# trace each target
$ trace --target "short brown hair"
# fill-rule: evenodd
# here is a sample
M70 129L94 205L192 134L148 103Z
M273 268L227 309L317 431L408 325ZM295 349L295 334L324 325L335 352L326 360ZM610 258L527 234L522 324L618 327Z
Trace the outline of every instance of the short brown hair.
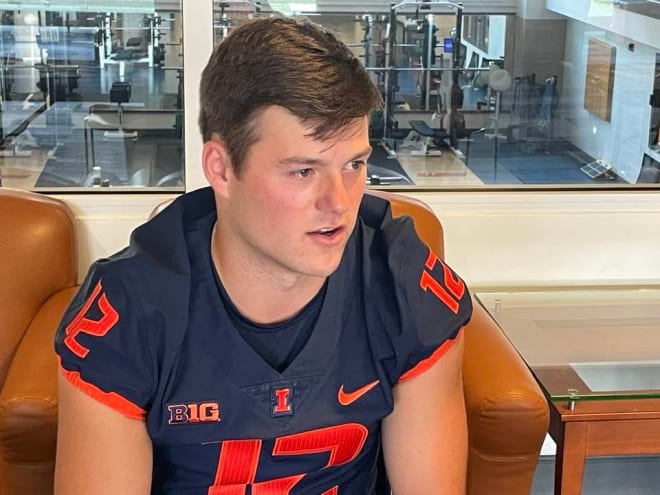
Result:
M303 124L313 127L312 138L322 140L334 137L357 119L364 117L383 103L380 92L361 63L349 49L330 32L308 20L289 18L264 18L246 22L238 27L216 47L203 72L200 87L200 107L199 124L204 142L210 140L213 133L217 133L227 147L236 173L240 177L241 167L251 145L258 139L254 123L260 111L272 105L284 107L301 120Z

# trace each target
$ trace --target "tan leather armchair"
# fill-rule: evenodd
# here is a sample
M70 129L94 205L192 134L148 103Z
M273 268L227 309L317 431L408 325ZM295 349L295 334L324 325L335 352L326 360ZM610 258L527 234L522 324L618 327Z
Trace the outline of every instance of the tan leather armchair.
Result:
M78 265L73 217L68 207L60 201L29 192L0 188L0 495L34 495L52 493L52 478L54 465L57 411L56 406L56 383L57 363L53 348L54 331L65 309L75 292Z
M74 291L76 261L73 223L66 207L60 202L32 194L0 189L0 360L0 495L51 494L56 438L56 362L52 342L56 325ZM474 315L465 332L464 383L469 432L468 494L473 495L521 495L529 493L541 445L547 431L548 411L544 397L526 366L491 318L475 303ZM441 224L431 210L420 202L398 195L369 191L391 199L394 215L411 214L421 237L442 257L443 251L443 234Z

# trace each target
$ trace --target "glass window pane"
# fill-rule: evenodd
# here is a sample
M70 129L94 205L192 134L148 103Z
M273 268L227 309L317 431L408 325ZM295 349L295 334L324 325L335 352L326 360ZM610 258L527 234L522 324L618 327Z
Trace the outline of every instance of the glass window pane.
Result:
M639 10L644 1L618 4L595 2L606 6L592 13L588 4L553 2L567 11L533 13L530 8L513 11L466 2L464 11L458 5L411 2L391 10L388 3L369 2L369 6L320 0L293 2L222 2L215 7L215 42L220 42L241 20L255 16L304 15L334 31L350 47L371 72L387 103L384 109L371 115L371 140L375 151L371 159L370 182L380 187L427 189L446 188L606 188L657 187L660 182L660 37L660 14Z
M182 15L175 3L169 2L167 11L156 8L153 0L117 1L88 0L75 2L51 2L45 11L42 2L19 2L0 10L0 123L0 177L4 186L46 191L79 190L183 189L183 105Z

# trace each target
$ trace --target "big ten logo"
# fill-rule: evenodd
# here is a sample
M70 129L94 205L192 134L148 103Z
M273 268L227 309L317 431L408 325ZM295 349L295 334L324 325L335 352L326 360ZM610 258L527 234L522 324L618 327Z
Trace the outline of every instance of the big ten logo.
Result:
M172 425L189 424L211 422L215 422L220 421L220 408L218 402L201 402L203 403L171 404L167 405L169 416L168 424Z

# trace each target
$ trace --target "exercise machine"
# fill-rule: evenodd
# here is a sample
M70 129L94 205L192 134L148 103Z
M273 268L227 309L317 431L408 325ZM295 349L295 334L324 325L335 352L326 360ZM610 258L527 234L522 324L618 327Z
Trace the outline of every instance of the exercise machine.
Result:
M221 10L214 12L214 20L213 25L216 43L220 42L228 36L230 32L242 19L257 16L261 13L261 2L253 0L245 0L241 1L225 2L216 3L216 9L219 8ZM230 14L237 14L233 16Z
M423 97L426 111L430 109L432 71L452 71L449 119L450 124L449 137L455 147L458 133L453 129L452 123L458 124L456 118L452 119L452 113L458 111L463 106L463 95L459 83L459 71L461 67L460 40L463 4L447 1L431 1L405 0L397 4L391 3L387 28L387 42L385 51L384 88L383 130L381 144L391 156L396 156L396 140L403 137L394 117L396 106L396 97L399 90L399 73L404 69L397 67L397 50L400 44L397 39L397 15L413 8L417 19L422 11L425 20L420 24L425 31L423 60L422 67L405 69L421 71L425 81ZM433 14L438 12L446 15L453 12L456 18L456 24L451 43L455 49L451 50L451 69L434 68L435 49L437 41L433 18ZM416 121L417 133L424 138L430 138L422 140L422 146L418 151L427 154L434 138L444 143L445 138L442 124L437 131L432 130L424 121ZM441 104L441 93L437 90L436 99L436 106Z
M411 156L441 156L443 148L447 149L451 146L446 142L452 137L445 129L439 128L430 128L427 123L421 120L412 120L408 122L417 137L412 138L417 140L417 148L411 151Z
M173 19L164 18L157 12L142 17L139 26L126 27L122 26L112 26L117 19L117 14L107 13L101 17L99 31L96 37L96 42L100 67L104 68L106 64L119 64L119 77L124 78L126 64L135 63L147 64L150 68L164 64L166 43L161 42L164 32L171 28L165 24ZM133 34L124 42L121 35L124 31Z

